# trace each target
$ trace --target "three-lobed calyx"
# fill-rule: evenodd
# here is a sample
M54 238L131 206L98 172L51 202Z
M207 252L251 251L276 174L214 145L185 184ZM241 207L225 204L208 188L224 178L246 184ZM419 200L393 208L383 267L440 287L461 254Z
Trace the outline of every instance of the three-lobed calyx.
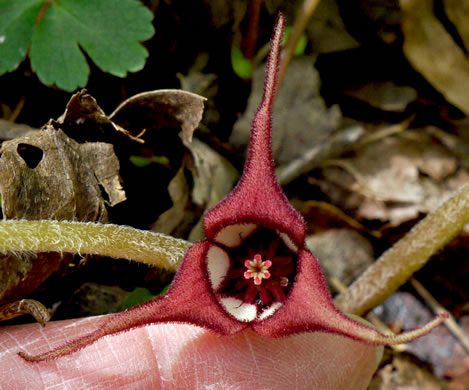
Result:
M334 306L318 260L305 248L305 224L300 214L291 206L276 179L271 146L271 117L276 85L284 18L280 15L274 31L267 67L264 96L253 122L247 160L243 174L236 188L223 200L204 216L204 228L206 239L193 245L187 252L167 294L121 313L106 317L96 330L53 350L35 356L19 353L24 359L35 362L56 358L83 348L104 336L146 325L164 322L184 322L209 329L221 335L232 335L248 327L264 337L280 337L303 332L323 331L338 334L368 343L389 345L407 342L423 335L448 318L446 313L437 317L421 328L394 336L388 336L348 317Z

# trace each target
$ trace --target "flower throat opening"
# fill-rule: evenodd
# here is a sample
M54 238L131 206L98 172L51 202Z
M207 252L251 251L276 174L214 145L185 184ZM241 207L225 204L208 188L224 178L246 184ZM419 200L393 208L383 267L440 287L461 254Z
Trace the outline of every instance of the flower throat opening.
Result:
M247 303L255 303L261 311L276 302L283 302L291 288L296 275L297 261L297 254L287 247L281 238L274 231L264 228L260 228L241 243L243 244L237 248L226 248L231 260L231 265L226 282L217 291L222 294L237 298Z

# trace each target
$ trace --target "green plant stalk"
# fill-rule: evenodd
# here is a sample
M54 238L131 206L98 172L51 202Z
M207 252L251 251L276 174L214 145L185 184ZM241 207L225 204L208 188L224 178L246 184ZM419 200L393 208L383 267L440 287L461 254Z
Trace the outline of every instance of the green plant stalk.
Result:
M35 221L21 220L0 221L0 251L20 254L25 252L30 253L51 252L99 255L132 260L172 271L176 271L183 256L192 243L154 232L138 230L130 227L106 224L58 221L48 220Z
M344 312L361 315L370 309L380 304L390 295L408 280L410 276L424 265L429 259L433 255L455 237L469 221L469 183L459 189L454 195L434 211L428 215L410 230L404 237L388 250L371 266L343 293L336 297L335 304Z

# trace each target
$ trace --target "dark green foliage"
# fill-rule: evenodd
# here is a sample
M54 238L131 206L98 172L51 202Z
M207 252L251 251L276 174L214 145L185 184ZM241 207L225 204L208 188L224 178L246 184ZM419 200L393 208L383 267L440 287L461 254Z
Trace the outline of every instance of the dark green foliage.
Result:
M137 0L20 0L1 0L0 5L0 74L14 70L26 57L28 50L32 68L44 84L49 85L55 84L60 88L69 91L85 86L88 80L89 69L83 50L92 59L101 70L123 78L129 72L134 72L143 68L148 54L140 42L153 37L152 13Z

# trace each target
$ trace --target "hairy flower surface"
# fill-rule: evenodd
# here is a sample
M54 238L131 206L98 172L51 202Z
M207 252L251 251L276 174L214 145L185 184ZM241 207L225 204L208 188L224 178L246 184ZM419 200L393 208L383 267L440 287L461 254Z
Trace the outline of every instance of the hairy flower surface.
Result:
M280 46L284 25L284 17L280 15L274 31L271 50L267 63L267 72L263 99L253 121L247 160L243 174L236 188L223 200L204 216L204 226L206 239L193 245L186 254L167 294L121 313L106 317L98 329L54 350L35 356L20 353L23 358L30 361L48 360L71 353L92 343L102 337L145 325L171 321L188 323L209 329L221 335L233 335L249 326L258 334L267 337L280 337L297 333L319 331L335 333L368 343L389 345L407 342L428 332L444 320L448 314L439 316L421 328L394 336L389 336L350 318L341 312L334 306L318 261L305 247L305 224L300 214L291 206L276 179L271 146L271 118L280 54Z

